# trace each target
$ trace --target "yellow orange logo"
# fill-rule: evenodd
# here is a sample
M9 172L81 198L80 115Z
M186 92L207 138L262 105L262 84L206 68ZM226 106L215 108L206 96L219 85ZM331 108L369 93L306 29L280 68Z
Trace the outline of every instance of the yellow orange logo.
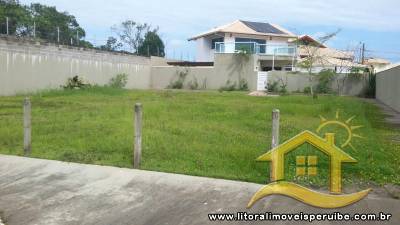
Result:
M252 207L254 203L263 198L270 195L277 194L286 195L313 206L325 208L336 208L346 206L360 200L366 196L371 189L364 190L356 193L348 194L341 194L341 171L342 163L356 163L357 161L335 144L335 133L327 133L322 137L310 131L306 130L283 143L257 158L257 161L267 161L271 163L271 179L272 183L266 185L256 192L250 200L247 206L248 208ZM291 182L285 181L284 176L284 168L285 155L290 152L295 150L304 143L308 143L315 147L320 151L329 156L330 164L329 172L330 174L330 194L322 193L315 191ZM335 120L328 120L321 116L321 123L316 132L319 132L326 126L334 124L344 128L347 131L348 135L341 147L349 146L354 148L351 143L352 137L362 137L353 133L353 130L360 128L362 126L351 126L350 123L354 116L343 122L339 121L339 112L337 112ZM318 172L316 166L319 159L315 156L303 156L301 155L296 157L296 175L302 175L306 174L306 168L308 175L314 175Z

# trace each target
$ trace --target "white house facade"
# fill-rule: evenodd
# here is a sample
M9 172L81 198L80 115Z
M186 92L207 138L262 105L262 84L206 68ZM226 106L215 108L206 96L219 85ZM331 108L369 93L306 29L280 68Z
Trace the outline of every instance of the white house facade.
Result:
M214 62L215 54L225 54L243 52L251 53L256 56L256 61L255 70L260 72L273 70L282 71L288 71L309 72L305 69L294 65L307 59L310 53L310 48L313 48L315 61L311 72L317 73L325 69L330 69L340 73L350 73L354 67L365 67L367 66L355 62L354 52L337 50L320 43L310 36L306 35L298 36L285 29L280 26L273 24L261 22L254 22L239 20L233 22L222 26L220 26L190 38L189 41L196 41L197 48L196 57L196 62Z
M257 70L261 71L278 70L292 70L297 58L297 49L296 45L292 43L297 37L296 35L279 26L267 23L243 21L238 20L229 24L218 27L204 33L195 36L189 39L189 41L196 41L197 46L196 59L197 62L213 62L215 54L220 54L244 52L258 55Z

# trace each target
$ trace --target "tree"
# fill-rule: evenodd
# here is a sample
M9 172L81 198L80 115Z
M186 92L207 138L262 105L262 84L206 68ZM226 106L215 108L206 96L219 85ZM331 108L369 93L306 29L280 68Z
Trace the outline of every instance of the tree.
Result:
M6 34L7 32L6 18L8 18L8 31L10 35L16 35L21 36L25 35L28 31L27 24L29 24L30 16L28 10L24 7L19 4L17 0L0 0L0 34Z
M315 63L323 61L323 55L320 55L320 51L319 50L321 45L323 45L328 41L337 35L340 31L341 30L336 30L338 31L333 32L321 37L318 39L318 43L313 42L309 42L305 43L299 41L299 45L302 45L302 47L306 54L306 57L297 65L300 67L306 69L309 76L309 86L311 94L312 95L314 96L313 83L314 78L317 74L316 75L313 71Z
M135 22L131 20L127 20L123 22L118 26L114 26L112 29L118 36L121 42L125 44L129 47L132 52L137 54L139 48L142 44L144 40L144 36L150 31L150 26L146 23L143 24Z
M164 57L165 55L164 49L165 47L163 42L157 33L157 29L152 30L154 31L148 31L145 36L144 40L139 46L138 51L138 55L149 56L157 56Z
M81 40L85 35L84 29L80 27L75 17L65 12L59 12L55 7L51 7L37 3L27 6L19 4L19 1L13 0L0 0L0 30L2 34L6 33L6 17L9 18L9 35L26 36L33 36L33 31L35 28L35 37L48 41L55 42L58 40L58 35L57 28L59 28L60 36L60 43L68 45L72 44L87 47L93 47L93 45L87 41Z
M50 7L36 3L31 5L28 9L32 15L32 19L36 24L36 37L55 42L58 41L58 34L57 27L60 33L59 37L60 39L60 43L67 44L71 44L71 38L73 43L77 44L80 39L85 36L85 32L83 28L80 27L75 17L71 15L66 12L58 12L55 7Z
M122 43L118 42L118 40L116 38L112 37L108 37L107 41L105 45L101 45L99 48L102 50L111 51L117 51L122 47Z

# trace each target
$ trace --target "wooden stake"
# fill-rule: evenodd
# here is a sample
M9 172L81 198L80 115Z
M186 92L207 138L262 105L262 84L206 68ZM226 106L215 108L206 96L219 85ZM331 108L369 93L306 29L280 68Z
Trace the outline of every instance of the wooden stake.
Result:
M271 148L273 148L279 145L279 125L280 113L279 109L273 109L272 114L272 137Z
M271 149L272 149L279 145L279 125L280 113L279 109L273 109L272 112L272 129L271 134L272 132ZM271 161L270 166L270 177L269 181L274 183L275 179L273 175L274 168L273 161Z
M142 141L142 107L141 103L136 103L134 109L135 113L134 120L134 127L135 131L134 138L135 139L134 144L133 164L133 168L138 169L140 168L141 157L142 147L141 148Z
M25 156L29 156L31 153L31 103L29 98L27 96L24 100L23 109L23 117L24 123L23 121L24 127L24 154Z

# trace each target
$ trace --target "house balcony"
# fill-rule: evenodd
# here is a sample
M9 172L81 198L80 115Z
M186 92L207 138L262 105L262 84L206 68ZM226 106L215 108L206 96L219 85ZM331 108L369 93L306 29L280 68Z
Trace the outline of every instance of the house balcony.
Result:
M269 56L276 56L295 57L297 53L297 49L296 45L286 44L287 45L273 44L261 44L254 42L215 42L215 53L233 53L246 52L252 54L264 55Z

